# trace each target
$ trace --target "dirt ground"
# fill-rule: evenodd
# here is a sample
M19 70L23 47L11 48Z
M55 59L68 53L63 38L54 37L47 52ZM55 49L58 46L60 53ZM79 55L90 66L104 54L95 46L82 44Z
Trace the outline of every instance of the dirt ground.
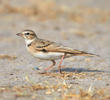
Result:
M110 0L44 0L14 0L8 1L10 0L0 0L0 60L0 100L110 100L110 8L109 3L110 5ZM41 38L46 39L57 42L74 49L82 50L99 55L101 57L72 57L64 60L63 65L63 74L59 74L57 66L49 72L45 74L39 74L39 71L35 68L44 69L52 63L48 61L42 61L30 55L26 50L24 40L16 35L16 33L20 32L25 29L31 29L35 31L37 35ZM60 63L58 59L57 64Z

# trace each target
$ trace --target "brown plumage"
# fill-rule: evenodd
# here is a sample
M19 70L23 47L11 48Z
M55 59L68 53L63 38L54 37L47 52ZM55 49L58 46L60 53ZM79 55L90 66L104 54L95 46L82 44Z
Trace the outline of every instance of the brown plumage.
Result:
M33 41L30 45L35 49L38 51L42 51L53 52L59 52L68 54L72 54L74 56L99 56L91 53L88 53L83 51L75 50L77 49L72 49L68 47L66 47L60 44L46 40L40 39L36 39L38 40Z
M52 62L53 64L49 67L45 69L46 71L51 68L56 64L55 61L57 59L61 59L61 60L58 67L59 67L59 71L61 72L61 66L63 59L68 57L75 56L99 56L91 53L89 53L82 51L78 50L69 48L70 47L66 47L60 44L46 40L38 38L34 31L30 30L24 30L23 32L16 34L19 36L23 37L25 39L27 50L34 56L40 59L47 60L53 61Z

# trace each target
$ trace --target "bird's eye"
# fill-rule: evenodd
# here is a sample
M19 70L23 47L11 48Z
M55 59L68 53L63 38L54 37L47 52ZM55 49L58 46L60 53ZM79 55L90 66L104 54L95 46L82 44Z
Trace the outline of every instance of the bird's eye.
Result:
M29 35L31 33L25 33L25 35Z

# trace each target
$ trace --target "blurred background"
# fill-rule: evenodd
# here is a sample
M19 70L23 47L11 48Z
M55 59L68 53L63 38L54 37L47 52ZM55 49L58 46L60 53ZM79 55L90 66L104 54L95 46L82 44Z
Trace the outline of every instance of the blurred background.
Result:
M101 92L98 90L103 88L110 89L110 84L109 86L110 80L109 76L110 64L110 0L0 0L0 91L0 96L3 100L7 100L7 98L11 100L15 100L14 98L18 96L23 97L25 98L23 100L28 100L26 99L32 100L36 99L36 89L38 93L39 100L44 100L43 95L49 100L53 100L53 96L57 100L56 97L59 96L60 100L67 100L65 99L60 99L65 97L66 94L70 99L72 95L72 97L79 98L74 100L99 100L98 96L104 98L103 100L109 100L110 92ZM46 76L39 75L33 66L40 66L44 67L49 65L51 63L45 62L41 62L33 57L26 51L25 46L24 40L15 35L25 29L30 29L35 31L37 35L41 38L50 40L55 41L64 45L72 48L86 51L92 53L100 55L103 58L97 59L99 58L91 58L75 57L65 60L63 64L67 67L63 70L67 73L63 76L58 74L53 73L50 77ZM79 90L80 91L80 87L84 89L84 91L88 89L91 85L91 83L95 83L93 87L100 92L93 92L96 93L96 98L90 94L85 95L90 99L80 99L83 92L79 92L68 96L68 93L74 93L68 89L69 85L75 92ZM30 87L26 87L30 92L26 89L26 95L20 87L16 88L15 86L19 85L23 86L24 85L30 85L29 81L31 79L32 83L31 85L39 83L41 84ZM79 70L80 74L75 75L75 70ZM10 86L14 86L11 90L15 92L11 94L10 89ZM58 90L55 95L53 91ZM8 86L8 90L6 87L1 87L2 86ZM1 91L5 91L3 95ZM104 99L108 96L109 99ZM59 82L61 85L57 86ZM47 83L44 84L45 80ZM52 93L52 95L47 95ZM29 94L29 99L27 94ZM51 85L53 85L53 89ZM51 82L56 81L53 83Z
M67 45L73 47L71 48L76 48L85 50L89 50L89 51L94 53L95 52L100 54L104 53L105 55L110 52L102 46L109 46L109 42L110 22L110 6L109 8L110 1L108 0L79 0L10 0L12 1L6 0L0 0L0 38L2 43L0 44L3 46L0 46L1 50L0 52L5 53L9 52L10 51L16 54L16 53L12 48L16 41L18 44L16 45L19 45L19 40L16 36L15 34L25 29L31 29L35 31L40 37L55 41L60 42ZM7 46L11 49L7 51L6 47ZM6 42L10 42L9 46ZM71 43L76 43L72 46ZM83 44L81 46L80 42L81 43ZM100 49L100 52L97 51ZM21 40L23 43L22 39Z

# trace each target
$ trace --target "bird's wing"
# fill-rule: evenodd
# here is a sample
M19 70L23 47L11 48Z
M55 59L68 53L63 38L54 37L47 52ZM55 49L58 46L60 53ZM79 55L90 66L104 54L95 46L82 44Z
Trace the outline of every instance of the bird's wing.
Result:
M54 43L54 42L49 41L47 40L39 39L34 42L35 44L35 46L36 50L40 50L45 49L50 46L50 45Z
M70 47L66 47L60 44L46 40L40 39L40 40L36 42L36 48L35 46L36 50L40 51L49 52L59 52L63 53L76 55L85 56L95 56L95 54L88 53L83 51L78 50L69 48Z
M34 45L36 50L43 51L45 48L45 51L50 52L66 52L67 51L67 47L65 47L60 44L46 40L40 39L34 42L35 44Z

